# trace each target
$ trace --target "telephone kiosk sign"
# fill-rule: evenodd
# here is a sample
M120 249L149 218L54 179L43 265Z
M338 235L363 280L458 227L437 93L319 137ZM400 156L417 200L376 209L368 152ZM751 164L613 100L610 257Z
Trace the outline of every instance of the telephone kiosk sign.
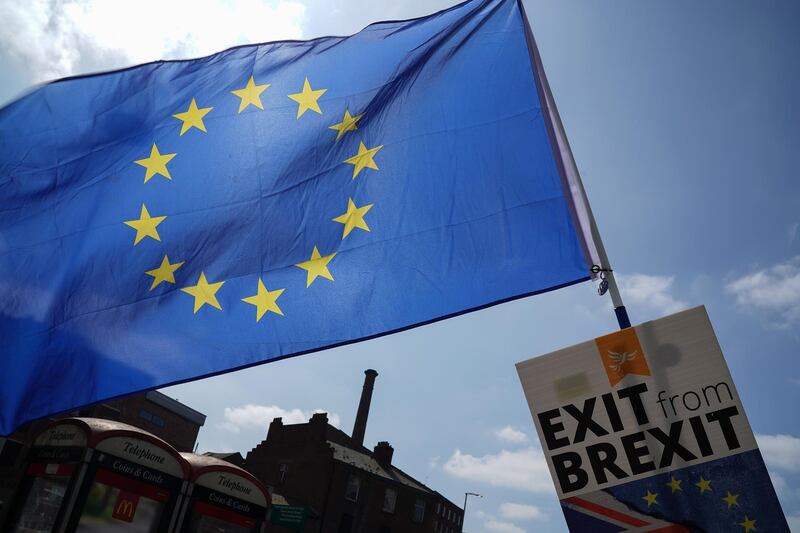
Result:
M271 499L267 490L258 479L248 472L228 462L209 456L203 456L190 453L181 453L182 458L190 465L190 482L177 530L183 533L191 533L199 531L214 531L220 533L258 533L264 529Z
M16 511L2 530L14 532L51 531L141 531L164 532L173 530L182 489L189 472L189 466L176 450L160 439L140 429L117 422L90 418L71 418L55 422L37 438L29 454L27 474L15 502Z
M704 306L698 307L614 333L517 364L517 369L569 529L575 531L742 532L789 532L788 526Z

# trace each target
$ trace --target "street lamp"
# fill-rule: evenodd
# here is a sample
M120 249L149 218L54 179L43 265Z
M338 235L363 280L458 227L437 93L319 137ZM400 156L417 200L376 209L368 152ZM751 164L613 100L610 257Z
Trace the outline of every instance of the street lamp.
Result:
M463 510L462 523L462 532L463 530L463 525L465 521L466 514L467 500L468 496L474 496L482 498L484 497L480 494L472 492L465 492L465 497Z

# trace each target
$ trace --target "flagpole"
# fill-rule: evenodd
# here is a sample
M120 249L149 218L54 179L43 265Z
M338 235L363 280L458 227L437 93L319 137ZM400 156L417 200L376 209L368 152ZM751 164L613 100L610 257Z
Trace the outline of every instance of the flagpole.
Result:
M524 22L528 45L536 80L542 99L543 115L549 128L549 132L557 150L556 159L568 197L572 200L570 208L578 229L583 233L584 250L591 263L591 272L599 277L601 281L598 292L601 296L607 291L610 295L620 329L632 327L624 304L589 201L560 117L554 101L527 15L521 0L516 0Z
M611 298L615 313L620 329L631 328L631 323L612 269L590 205L582 181L578 174L578 183L583 202L589 218L590 226L590 230L598 252L600 263L598 272L601 278L601 285L603 280L608 282L608 292ZM599 291L603 290L602 284Z

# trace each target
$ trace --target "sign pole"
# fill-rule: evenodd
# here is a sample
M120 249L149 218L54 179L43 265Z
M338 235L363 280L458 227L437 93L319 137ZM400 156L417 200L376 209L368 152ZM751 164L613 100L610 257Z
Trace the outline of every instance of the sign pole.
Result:
M581 178L559 114L556 107L530 25L528 18L521 0L517 4L523 16L530 55L537 85L541 92L544 116L557 152L556 159L568 197L572 200L571 208L578 227L583 234L587 255L592 261L591 271L600 278L601 282L598 292L601 296L609 292L620 329L625 329L632 326L625 307L601 237Z
M463 506L462 521L462 530L463 528L463 524L465 520L467 504L467 500L468 496L472 495L473 496L482 498L484 497L480 494L472 492L465 492L464 507Z

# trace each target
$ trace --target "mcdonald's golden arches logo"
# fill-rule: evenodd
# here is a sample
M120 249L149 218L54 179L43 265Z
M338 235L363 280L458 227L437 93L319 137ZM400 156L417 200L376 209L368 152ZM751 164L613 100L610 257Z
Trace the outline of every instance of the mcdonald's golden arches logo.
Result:
M121 490L113 507L112 518L126 522L132 522L135 516L136 510L139 500L139 495L129 492Z

